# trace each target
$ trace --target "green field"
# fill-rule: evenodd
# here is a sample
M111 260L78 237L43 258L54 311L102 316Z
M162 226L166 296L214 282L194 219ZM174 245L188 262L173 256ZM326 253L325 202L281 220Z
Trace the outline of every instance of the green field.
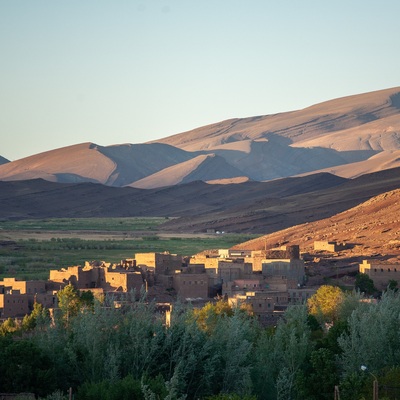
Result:
M168 218L160 217L147 217L145 218L135 217L129 218L63 218L41 219L35 219L12 221L6 220L0 221L0 227L4 230L49 230L58 231L81 230L99 230L107 232L112 231L147 231L156 229L158 225L162 224L168 220Z
M95 219L63 219L35 220L1 223L1 229L14 232L17 238L19 230L30 230L40 232L47 232L45 236L50 238L45 240L31 239L19 239L0 246L0 279L7 277L16 277L22 279L48 279L49 269L56 269L76 265L84 265L85 261L98 260L115 263L127 258L134 258L135 253L144 252L162 252L166 251L189 256L207 249L229 248L236 244L252 239L255 235L222 234L197 237L161 237L157 235L157 226L162 222L166 222L164 218L99 218ZM94 240L85 239L85 235L90 236L92 231L101 231L116 232L118 227L120 232L133 231L140 231L140 235L130 238L125 238L122 234L120 239ZM66 231L85 231L79 234L79 238L70 237L66 238L60 238L56 235Z

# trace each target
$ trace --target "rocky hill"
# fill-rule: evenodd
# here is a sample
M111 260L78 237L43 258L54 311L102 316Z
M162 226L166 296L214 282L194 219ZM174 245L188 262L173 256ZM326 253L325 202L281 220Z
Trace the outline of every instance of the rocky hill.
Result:
M304 260L305 260L309 285L320 285L329 282L344 286L352 287L354 283L354 276L359 272L359 264L365 260L391 264L400 262L400 189L396 189L381 194L345 211L320 220L306 222L281 230L276 231L253 240L233 246L237 249L266 250L279 246L293 244L299 245ZM336 252L328 252L314 249L314 241L321 241L336 242L339 246Z

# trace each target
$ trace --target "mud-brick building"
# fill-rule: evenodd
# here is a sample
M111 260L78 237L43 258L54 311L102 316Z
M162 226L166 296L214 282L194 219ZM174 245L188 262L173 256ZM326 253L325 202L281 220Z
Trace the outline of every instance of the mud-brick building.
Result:
M139 293L145 284L142 273L136 270L123 268L121 265L113 265L104 263L99 266L93 266L86 262L85 267L79 266L74 266L59 270L50 270L50 281L62 284L72 284L76 289L80 290L100 288L106 292L111 291L129 292L134 289Z
M13 278L4 278L4 280L0 281L0 319L22 317L31 312L35 301L48 308L54 306L55 296L51 293L47 292L47 286L46 281L39 280L25 281L20 281Z
M210 285L220 285L224 282L229 282L238 279L250 278L252 271L252 264L249 262L245 262L243 258L236 259L205 257L199 257L190 258L190 265L200 264L204 265L205 270L210 278Z
M209 283L210 279L205 270L204 265L200 264L201 265L192 265L176 270L173 276L173 286L179 298L184 299L207 299L209 296Z
M345 243L339 243L332 241L314 241L314 250L317 251L323 251L333 253L343 250L347 247Z
M8 290L12 289L13 291L17 291L23 294L31 294L33 295L38 293L42 293L46 291L46 281L42 280L22 281L18 280L14 278L5 278L0 282L0 286L1 286Z
M175 254L171 254L168 252L158 253L152 252L154 253L135 253L135 262L138 267L143 266L150 267L154 268L154 273L157 280L157 275L165 275L173 272L177 269L181 268L183 264L183 256Z
M14 293L12 292L0 293L0 319L13 318L18 317L22 317L27 314L29 314L31 310L29 306L29 300L28 295L19 293Z
M281 277L290 280L295 281L299 285L303 285L305 282L305 270L304 261L300 259L264 259L262 262L262 275L266 277Z
M359 272L366 274L373 280L375 287L379 290L386 290L390 281L395 281L400 283L400 264L385 264L378 262L363 260L363 264L359 264Z
M264 326L271 326L276 325L277 321L283 315L285 307L287 304L287 293L257 292L248 291L243 295L238 295L229 299L230 304L234 306L239 306L243 304L249 305L252 311L259 321ZM280 307L281 303L285 305L284 307Z

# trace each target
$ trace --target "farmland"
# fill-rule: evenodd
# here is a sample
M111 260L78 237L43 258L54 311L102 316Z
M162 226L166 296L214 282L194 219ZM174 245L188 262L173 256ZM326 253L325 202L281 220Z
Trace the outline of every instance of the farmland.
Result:
M251 239L255 235L221 234L197 234L161 233L157 231L157 227L167 219L163 218L63 218L61 219L49 219L14 221L4 221L0 223L0 280L4 277L14 277L22 279L46 279L50 269L57 269L74 265L83 265L85 261L100 260L116 263L125 258L133 258L135 253L142 252L160 252L167 251L184 255L191 255L207 249L228 248L238 243Z

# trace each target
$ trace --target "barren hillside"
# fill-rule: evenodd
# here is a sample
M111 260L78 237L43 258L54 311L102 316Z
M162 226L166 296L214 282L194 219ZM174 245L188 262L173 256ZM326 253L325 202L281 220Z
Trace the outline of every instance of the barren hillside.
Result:
M384 260L400 259L400 188L376 196L357 206L343 212L321 220L298 225L266 235L248 242L239 244L234 248L247 249L259 249L272 248L278 245L289 243L294 244L299 244L303 252L313 252L314 241L324 240L348 244L348 250L344 251L348 257L378 257Z
M263 181L324 171L351 178L364 174L400 166L400 87L335 99L300 110L278 114L228 120L144 144L130 144L102 146L91 143L78 144L50 151L0 165L0 180L19 180L40 178L56 182L91 182L120 187L129 185L152 188L191 182L198 180L208 181L233 182L225 179L236 178Z
M209 155L200 155L192 159L164 169L156 173L135 182L129 186L148 189L153 188L176 185L177 184L187 183L198 180L204 181L237 178L242 176L242 172L226 162L224 158L213 154Z
M353 128L357 129L363 125L362 132L370 130L378 130L378 135L391 126L398 132L398 126L400 106L400 87L388 89L331 100L297 111L270 115L224 121L165 138L157 141L175 146L189 151L208 150L213 149L221 144L245 140L252 140L267 138L271 133L289 139L290 143L297 143L314 139L318 140L325 136Z

